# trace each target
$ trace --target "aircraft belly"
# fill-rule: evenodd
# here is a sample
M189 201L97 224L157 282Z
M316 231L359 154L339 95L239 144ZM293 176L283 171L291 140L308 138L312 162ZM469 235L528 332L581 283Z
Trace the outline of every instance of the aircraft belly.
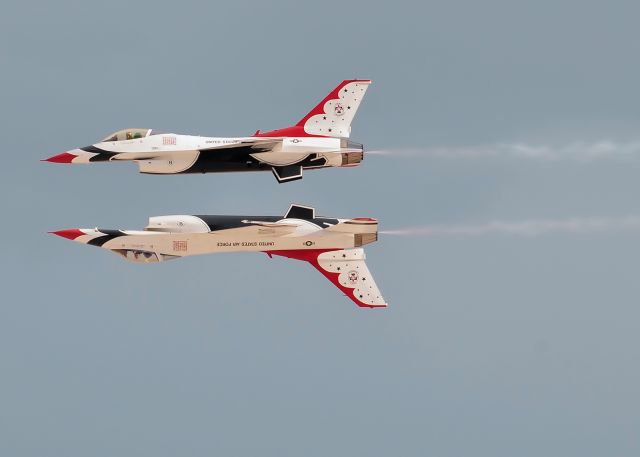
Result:
M201 152L196 161L180 173L213 173L261 171L271 171L275 167L281 167L287 165L272 165L272 159L274 159L273 163L279 162L286 163L292 162L305 168L319 168L327 165L327 159L324 157L316 157L316 154L299 153L293 154L276 153L287 157L269 158L272 153L236 154L232 154L227 152L215 153L213 151Z
M310 152L282 152L278 153L268 152L251 154L252 157L263 163L274 166L285 166L299 163L309 156Z
M310 234L306 236L274 236L262 235L253 231L244 231L242 229L224 231L228 233L215 232L203 234L191 233L128 235L117 237L102 244L103 248L111 250L133 250L146 251L173 256L186 256L207 254L221 252L267 252L271 250L333 249L342 249L354 247L354 235L337 233L318 235Z
M167 154L163 157L157 157L159 158L135 160L138 164L140 173L157 174L172 174L184 172L194 165L200 155L199 151L180 151L182 152L171 154Z

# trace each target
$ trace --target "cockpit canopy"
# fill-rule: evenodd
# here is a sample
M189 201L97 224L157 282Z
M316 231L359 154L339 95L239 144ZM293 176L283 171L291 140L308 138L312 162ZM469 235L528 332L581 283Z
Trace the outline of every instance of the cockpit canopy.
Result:
M111 134L101 141L103 142L112 142L144 138L152 134L152 129L128 128L130 129L124 129Z

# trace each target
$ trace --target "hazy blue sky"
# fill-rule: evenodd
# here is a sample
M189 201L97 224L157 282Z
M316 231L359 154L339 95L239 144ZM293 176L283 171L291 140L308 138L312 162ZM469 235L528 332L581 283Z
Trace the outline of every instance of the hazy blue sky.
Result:
M386 237L368 249L368 263L391 307L385 310L359 310L308 265L257 254L205 256L150 266L130 265L111 254L47 235L48 230L80 226L143 227L148 216L181 213L283 213L292 201L314 205L323 216L377 216L384 228L577 217L621 217L640 213L640 162L635 157L552 160L511 157L368 157L361 168L307 173L303 181L279 186L269 173L160 177L139 175L131 164L76 167L41 163L39 159L92 143L119 128L135 126L206 135L243 135L293 124L343 78L374 79L355 121L352 138L372 149L481 147L514 142L552 147L608 140L623 145L640 139L639 2L587 0L370 2L154 2L113 1L7 2L0 14L0 131L2 135L1 194L3 252L0 315L0 455L7 456L424 456L636 456L640 454L640 232L628 231L525 237L499 234L471 237Z

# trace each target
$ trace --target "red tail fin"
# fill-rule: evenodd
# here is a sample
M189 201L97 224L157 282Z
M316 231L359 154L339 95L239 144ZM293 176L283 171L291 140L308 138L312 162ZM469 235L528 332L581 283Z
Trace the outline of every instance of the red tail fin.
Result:
M310 250L293 250L271 251L267 254L282 256L309 262L347 296L360 307L376 308L387 306L377 286L366 265L364 251L360 249L338 250L312 249Z
M285 136L324 136L349 138L351 129L351 123L371 81L354 79L343 81L294 126L254 135L256 136L280 137Z

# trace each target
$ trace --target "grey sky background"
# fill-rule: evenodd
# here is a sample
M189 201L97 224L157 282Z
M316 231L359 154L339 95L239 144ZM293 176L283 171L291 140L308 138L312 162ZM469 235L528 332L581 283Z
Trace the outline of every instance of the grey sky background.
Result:
M472 224L498 220L640 215L640 163L636 158L550 161L509 158L368 157L360 169L309 171L303 181L279 186L268 173L161 177L139 175L131 163L81 167L42 163L37 160L96 141L112 131L131 126L207 135L243 135L293 124L342 79L356 77L374 79L353 125L352 138L371 149L485 146L513 142L549 146L606 140L624 143L640 140L638 3L628 1L555 1L297 2L124 2L10 2L0 16L0 127L2 142L1 190L3 251L0 315L0 454L10 456L338 455L637 456L640 452L640 334L640 233L632 231L522 237L497 234L474 237L386 237L367 249L369 265L391 307L385 310L358 310L310 266L257 254L206 256L151 266L131 265L108 253L55 238L46 231L72 227L142 228L149 216L181 213L280 214L294 201L315 206L320 214L339 217L374 216L388 229L435 224Z

